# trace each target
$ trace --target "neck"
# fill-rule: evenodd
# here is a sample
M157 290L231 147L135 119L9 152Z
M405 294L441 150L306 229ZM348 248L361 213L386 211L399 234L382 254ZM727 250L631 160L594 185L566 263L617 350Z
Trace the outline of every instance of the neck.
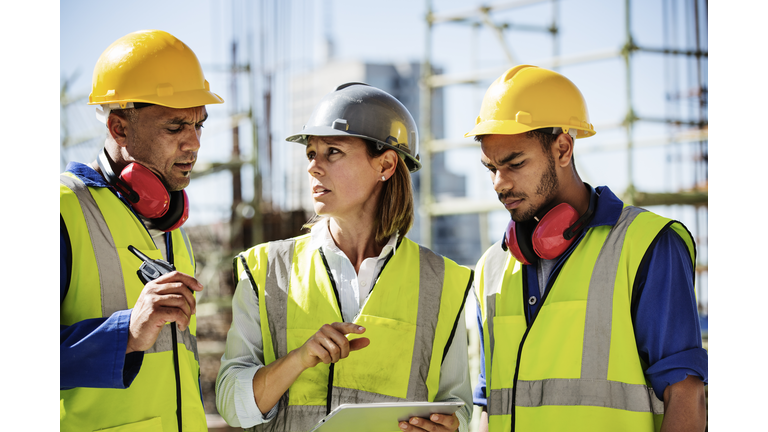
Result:
M589 190L583 182L577 175L572 180L567 183L561 192L560 197L562 197L560 202L564 202L569 204L576 210L579 215L583 215L587 210L589 206L590 196Z
M550 210L561 203L567 203L577 211L579 215L583 215L587 210L589 206L590 194L588 189L578 175L574 175L566 180L560 179L558 189L555 195L551 200L548 205L542 207L535 217L539 220Z
M357 221L353 222L332 217L329 221L329 228L331 236L336 244L348 258L354 267L357 273L363 261L367 258L374 257L378 257L384 245L376 244L373 220L365 222L361 221Z

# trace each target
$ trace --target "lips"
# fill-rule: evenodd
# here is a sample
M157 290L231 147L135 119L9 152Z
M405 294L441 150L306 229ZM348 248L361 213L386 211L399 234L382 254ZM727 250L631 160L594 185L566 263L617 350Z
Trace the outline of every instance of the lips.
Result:
M503 200L502 201L506 209L510 210L516 208L522 203L522 199L518 199L512 198L511 199Z
M178 162L174 164L178 168L183 171L191 171L194 165L195 161L194 160L190 162Z
M314 185L312 189L313 197L319 197L331 192L332 191L328 189L321 185Z

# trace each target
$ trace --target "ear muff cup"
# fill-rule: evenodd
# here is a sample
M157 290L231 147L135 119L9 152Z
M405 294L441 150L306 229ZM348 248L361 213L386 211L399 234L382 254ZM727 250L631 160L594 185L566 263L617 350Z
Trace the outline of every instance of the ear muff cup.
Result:
M121 192L128 200L135 211L140 215L150 220L155 227L163 231L171 231L181 226L188 218L188 212L189 206L187 194L184 190L169 193L161 181L152 171L140 164L135 162L128 164L117 177L111 168L105 148L97 158L97 162L108 182Z
M509 221L505 235L505 243L510 252L517 260L526 265L530 265L538 261L538 257L535 252L532 242L531 228L525 225L536 225L529 223L517 223L513 220Z
M578 235L594 216L597 200L597 193L591 186L585 183L590 192L590 199L587 211L580 217L577 211L567 203L561 203L553 208L537 223L533 221L518 223L510 219L505 234L503 244L516 259L527 266L537 263L540 258L550 260L559 257L574 242Z
M155 219L164 216L168 211L170 207L171 198L167 190L158 177L146 167L134 162L127 165L122 171L119 178L124 184L128 188L135 193L139 197L135 201L129 197L133 207L139 214L149 219Z
M162 217L153 219L152 222L155 226L158 229L166 232L174 230L180 227L185 223L189 216L188 213L189 206L188 197L185 190L175 191L170 193L170 204L166 213Z

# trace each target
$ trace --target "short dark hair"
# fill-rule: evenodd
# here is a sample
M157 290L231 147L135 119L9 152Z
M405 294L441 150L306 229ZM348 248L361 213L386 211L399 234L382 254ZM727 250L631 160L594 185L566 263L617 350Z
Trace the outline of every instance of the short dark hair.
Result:
M536 129L525 132L525 133L528 138L537 139L541 145L545 153L549 155L549 151L552 145L557 139L562 131L560 128L544 128L542 129ZM481 143L483 138L485 135L475 135L474 140ZM575 173L576 172L575 161L575 155L572 153L571 162ZM558 133L552 133L557 130L561 131Z
M534 138L538 140L542 146L545 151L548 151L552 144L557 138L560 135L551 133L552 128L545 128L543 129L537 129L526 132L525 133L528 138ZM482 139L487 135L475 135L473 139L477 142L482 143Z

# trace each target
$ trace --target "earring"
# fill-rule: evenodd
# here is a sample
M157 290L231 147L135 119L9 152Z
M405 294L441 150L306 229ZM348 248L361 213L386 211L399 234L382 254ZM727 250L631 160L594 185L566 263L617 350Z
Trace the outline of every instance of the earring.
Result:
M384 176L382 176L381 179L382 181L386 181L386 177Z

